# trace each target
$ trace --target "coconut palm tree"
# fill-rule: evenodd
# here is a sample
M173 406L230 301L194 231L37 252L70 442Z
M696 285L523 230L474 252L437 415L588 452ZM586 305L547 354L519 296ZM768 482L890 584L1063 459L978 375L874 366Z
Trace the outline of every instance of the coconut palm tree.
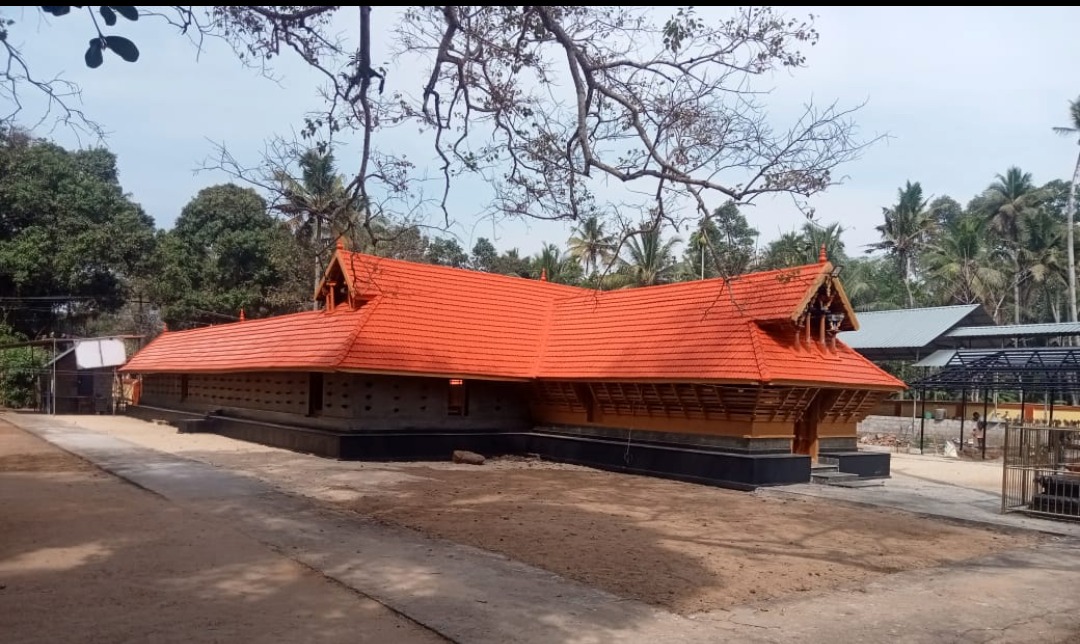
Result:
M1033 183L1031 175L1014 166L1009 168L1004 175L998 174L996 180L988 187L983 196L987 218L992 228L1000 234L1005 251L1011 260L1013 267L1013 297L1014 323L1020 324L1022 307L1020 292L1020 285L1023 278L1022 255L1022 239L1025 220L1037 211L1042 194Z
M1024 309L1030 311L1045 307L1040 319L1053 318L1056 322L1061 320L1060 299L1061 292L1067 288L1067 265L1063 256L1065 232L1061 223L1050 213L1040 209L1026 219L1023 228L1023 241L1020 252L1023 269L1023 281L1029 286L1024 291L1022 297Z
M566 256L558 245L551 243L544 243L540 251L533 260L533 278L545 277L550 282L566 284L574 284L579 283L582 269L578 261L571 257Z
M842 238L845 229L837 222L824 226L808 220L802 227L802 236L805 241L801 264L812 264L818 262L822 246L825 247L826 258L835 263L842 263L846 258L845 245Z
M998 296L1005 284L1005 275L995 266L993 245L988 242L986 231L988 224L984 218L969 216L954 220L945 225L926 255L926 264L931 283L938 287L937 298L942 304L962 304L985 303L996 309L994 304L1002 299Z
M898 203L891 208L883 208L884 223L876 227L883 239L879 242L868 245L870 250L882 250L896 259L898 271L904 284L909 308L915 306L912 285L916 273L915 260L930 238L935 225L934 220L927 208L928 200L924 198L920 183L907 181L905 187L898 189Z
M349 194L341 176L337 173L333 153L311 149L302 154L298 162L301 172L300 177L296 178L283 171L275 172L274 179L278 184L283 200L274 208L287 216L286 223L296 236L309 244L312 255L314 279L317 288L328 255L336 240L343 237L348 238L354 249L364 250L363 232L358 224L363 209L359 199Z
M1080 184L1080 154L1078 154L1066 206L1066 244L1068 263L1067 267L1068 275L1068 300L1070 321L1077 322L1076 272L1074 242L1075 194ZM1075 136L1080 134L1080 98L1069 102L1070 125L1063 127L1054 127L1054 131L1064 136ZM1078 145L1080 145L1080 137L1077 138Z
M596 215L585 218L573 231L572 235L568 241L568 248L570 256L579 261L590 276L594 276L602 262L606 267L614 255L615 245L613 236L606 233L604 224Z
M678 237L673 237L665 241L658 225L641 230L628 237L626 243L628 258L621 263L631 285L644 286L666 283L671 280L676 268L673 250L674 246L681 241Z

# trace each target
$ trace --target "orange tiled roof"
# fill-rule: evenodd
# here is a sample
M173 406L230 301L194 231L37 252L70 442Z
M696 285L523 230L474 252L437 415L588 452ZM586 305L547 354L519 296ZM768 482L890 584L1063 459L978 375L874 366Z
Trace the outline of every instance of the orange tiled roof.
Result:
M840 342L834 350L796 341L793 320L832 268L828 262L737 277L607 292L600 292L546 282L380 258L341 251L336 254L345 279L365 302L356 310L341 305L334 311L309 312L161 335L132 359L124 369L132 372L223 371L278 369L340 370L504 379L696 380L700 381L829 383L896 389L904 385Z

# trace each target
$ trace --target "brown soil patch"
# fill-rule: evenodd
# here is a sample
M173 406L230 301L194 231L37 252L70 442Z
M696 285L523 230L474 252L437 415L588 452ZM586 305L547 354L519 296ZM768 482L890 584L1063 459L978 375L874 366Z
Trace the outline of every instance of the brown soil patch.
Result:
M0 640L7 642L166 642L434 642L443 640L369 599L357 595L240 534L219 521L207 519L124 482L0 420Z
M410 477L375 491L365 487L362 496L339 504L384 522L406 526L431 535L493 551L605 590L686 614L709 611L793 594L826 590L865 581L891 573L977 557L1001 549L1032 545L1037 538L974 528L892 511L851 506L815 499L783 499L683 483L576 468L556 469L498 466L494 468L409 467Z

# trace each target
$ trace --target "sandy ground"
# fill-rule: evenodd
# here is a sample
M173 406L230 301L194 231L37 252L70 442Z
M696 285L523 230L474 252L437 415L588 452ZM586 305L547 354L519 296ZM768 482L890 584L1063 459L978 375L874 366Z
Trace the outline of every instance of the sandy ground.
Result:
M952 459L940 456L924 456L898 453L892 455L891 467L894 474L899 474L932 482L942 483L1000 494L1002 487L1002 475L1003 465L1001 460L964 460Z
M497 552L626 597L638 599L684 614L695 614L773 598L803 596L866 583L890 573L960 561L1001 550L1031 546L1037 537L969 527L882 509L871 509L813 498L779 498L523 459L497 459L481 467L436 463L364 463L332 461L204 434L177 434L173 428L120 417L66 417L69 421L146 446L254 475L281 488L435 536Z
M182 510L159 497L128 484L0 420L0 640L7 642L376 642L435 642L444 640L374 602L336 584L219 523Z

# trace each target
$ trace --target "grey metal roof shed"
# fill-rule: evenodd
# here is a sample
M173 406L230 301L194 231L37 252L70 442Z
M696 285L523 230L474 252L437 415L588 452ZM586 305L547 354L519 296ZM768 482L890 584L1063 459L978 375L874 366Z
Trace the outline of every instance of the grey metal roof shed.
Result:
M950 347L940 339L957 327L993 325L993 320L980 304L952 306L865 312L857 313L860 329L856 331L839 333L838 338L870 359L875 361L892 360L918 360L938 349Z

